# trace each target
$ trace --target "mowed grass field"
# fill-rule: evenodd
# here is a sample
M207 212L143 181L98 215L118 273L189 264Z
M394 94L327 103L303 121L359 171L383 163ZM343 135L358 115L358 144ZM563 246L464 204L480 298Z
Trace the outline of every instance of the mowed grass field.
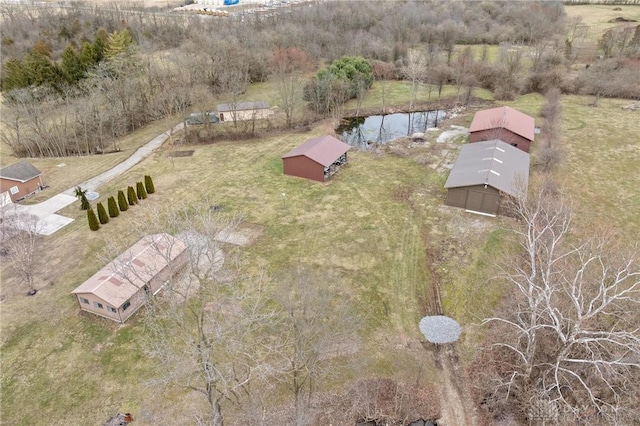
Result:
M446 173L418 163L412 155L398 156L386 152L350 151L348 163L326 184L283 176L281 156L308 138L332 133L332 124L323 121L307 132L284 133L246 141L223 141L208 145L164 147L117 179L100 188L101 201L150 174L158 191L96 232L90 232L77 203L60 212L78 220L43 241L37 255L39 294L27 298L12 272L3 264L1 316L1 423L9 425L101 424L117 411L130 411L137 417L136 424L159 424L153 418L171 413L161 424L181 424L201 396L186 394L160 394L147 385L155 373L153 360L147 359L142 350L144 328L139 315L123 327L80 311L71 291L104 265L97 257L106 241L115 241L124 249L138 238L140 225L150 209L168 204L185 205L203 201L223 207L222 214L236 216L263 230L259 238L242 252L247 266L276 273L300 264L336 275L338 282L326 283L354 301L354 315L365 319L361 341L352 357L364 360L359 375L398 373L413 374L415 364L398 365L397 359L422 355L406 343L420 340L417 323L427 310L432 278L440 282L444 312L460 321L465 329L461 346L467 355L473 352L477 325L504 293L495 264L508 242L510 219L477 217L442 205ZM640 232L640 181L634 169L640 162L640 123L638 113L621 110L626 101L603 99L599 108L589 107L590 97L563 97L563 148L566 158L557 176L575 201L580 226L608 225L632 236ZM77 169L78 183L110 166L88 157L86 171L79 159L51 159L52 168L61 161ZM410 86L402 83L389 84L387 104L399 109L408 104ZM544 98L528 94L509 104L537 118ZM145 129L126 145L138 146L169 127ZM374 85L362 108L381 108L380 85ZM64 189L73 186L69 176L51 177L52 185ZM168 157L169 152L182 149L195 151L192 157ZM456 119L456 124L470 124L473 108ZM433 366L428 365L418 373L427 381ZM420 91L418 102L428 102L428 92ZM255 100L264 92L249 92L248 99Z
M565 5L565 9L566 15L570 18L581 18L583 24L589 27L587 38L597 40L607 30L621 24L622 23L611 23L610 20L620 17L628 19L632 19L640 22L640 8L636 5L612 5L595 4L591 5ZM630 22L626 25L636 25L638 23Z
M579 62L584 61L590 63L597 58L598 52L598 43L604 33L610 29L616 27L636 26L640 21L640 7L637 5L602 5L594 4L592 5L565 5L565 11L568 18L573 19L580 19L583 26L584 36L575 41L575 51L578 56ZM620 17L631 20L635 20L637 22L609 22L609 21Z
M3 277L3 289L8 295L2 306L2 420L8 424L51 424L51 419L72 424L99 424L119 409L139 414L159 406L145 383L151 378L153 362L144 358L140 344L144 328L134 320L122 328L93 316L79 314L76 299L68 293L102 266L96 256L105 240L116 240L125 246L134 242L139 231L130 229L132 219L145 217L145 209L166 203L187 204L207 199L210 203L224 206L225 213L241 216L246 222L264 227L262 236L244 252L249 265L266 267L271 273L301 264L338 274L342 288L354 301L354 314L367 319L364 332L373 340L362 349L387 354L375 364L381 369L395 358L387 348L377 346L379 333L398 341L398 333L417 339L416 323L425 312L420 310L417 301L428 285L422 241L423 223L405 201L394 196L401 188L422 188L428 184L429 172L410 159L353 152L349 163L329 183L321 184L282 175L281 155L308 138L329 132L327 128L321 127L310 133L291 134L243 142L224 142L208 146L184 147L195 150L193 157L169 158L163 149L119 179L100 188L101 200L148 174L153 175L157 193L112 221L95 233L88 230L83 212L75 204L60 212L78 220L45 240L38 255L40 292L34 297L26 297L9 271Z

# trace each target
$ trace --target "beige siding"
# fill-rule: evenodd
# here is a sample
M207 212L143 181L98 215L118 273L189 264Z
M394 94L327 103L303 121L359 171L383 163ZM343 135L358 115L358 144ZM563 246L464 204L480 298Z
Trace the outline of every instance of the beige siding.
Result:
M76 293L79 305L81 309L119 322L124 322L134 314L138 309L144 305L148 297L160 291L170 278L184 266L188 260L188 251L186 250L173 260L172 264L166 266L142 287L130 298L120 306L114 306L110 305L102 299L91 293ZM123 307L128 301L130 305L125 310ZM117 312L111 312L108 308L113 308ZM96 303L102 304L102 307L97 306ZM83 303L84 299L90 303ZM148 289L143 288L148 285Z
M103 300L90 293L79 293L77 297L79 305L82 310L96 314L113 320L120 321L120 317L117 312L114 313L109 311L108 307L115 309L117 311L117 307L112 306L107 303ZM99 303L102 307L95 306ZM83 302L83 300L88 301L88 303Z
M247 121L255 119L265 119L269 117L272 113L271 109L262 109L258 110L249 110L227 111L219 113L220 120L227 122L232 121L235 114L236 121Z

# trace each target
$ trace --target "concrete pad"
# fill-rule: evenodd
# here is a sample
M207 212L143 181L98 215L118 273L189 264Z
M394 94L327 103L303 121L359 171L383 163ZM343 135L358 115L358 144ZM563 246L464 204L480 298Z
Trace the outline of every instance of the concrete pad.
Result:
M49 199L41 203L33 205L25 206L26 207L45 213L53 214L65 207L77 201L76 197L62 193L56 195Z
M38 221L37 226L37 232L39 235L43 235L47 236L52 234L70 223L75 219L55 214L52 214Z
M442 132L437 138L436 143L442 143L449 142L453 139L461 135L468 135L470 131L466 128L461 126L455 126L450 126L451 130L447 130Z
M243 223L234 228L227 228L220 231L214 236L214 240L220 242L227 243L243 247L251 245L263 232L263 228L258 225L247 223Z

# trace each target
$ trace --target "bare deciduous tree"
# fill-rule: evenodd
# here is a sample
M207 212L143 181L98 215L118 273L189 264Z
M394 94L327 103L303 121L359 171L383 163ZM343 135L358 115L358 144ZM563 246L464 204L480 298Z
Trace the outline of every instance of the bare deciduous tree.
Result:
M457 100L460 101L460 94L461 86L464 84L471 88L473 79L471 72L474 65L474 57L473 52L470 46L466 46L457 56L453 67L455 80L457 91ZM470 88L468 97L470 97L470 93L471 89Z
M7 208L2 209L2 239L7 255L8 263L17 274L21 284L27 291L31 295L36 293L35 281L38 273L36 258L36 253L39 242L38 227L38 218L7 206Z
M330 283L337 281L334 277L319 274L303 268L298 268L279 281L283 283L276 296L281 308L281 317L279 322L281 341L277 356L281 359L276 368L280 377L288 386L294 397L296 425L301 426L308 424L307 412L311 397L315 390L319 381L336 371L331 362L336 356L343 355L353 347L357 321L353 312L345 297L333 294Z
M427 66L426 59L422 52L415 50L409 50L405 59L402 64L401 71L404 76L411 81L412 86L411 99L409 109L412 110L417 96L417 92L421 83L423 82L426 76Z
M523 50L521 47L508 44L500 46L500 67L502 74L502 80L499 84L500 93L498 93L500 98L511 98L519 93L520 89L520 81L523 68L522 57L523 59Z
M582 22L582 18L578 16L579 17L573 17L566 20L564 31L564 42L565 46L564 53L566 59L571 60L575 59L575 52L576 44L578 44L585 39L589 31L589 27Z
M638 381L631 378L640 376L640 330L637 325L640 302L640 260L638 247L626 248L614 247L610 240L594 237L584 242L576 241L572 231L572 211L562 194L552 194L544 185L527 201L513 201L513 211L523 222L515 231L522 244L522 251L507 277L513 289L505 314L486 319L483 324L497 327L496 341L491 346L494 357L500 364L501 373L497 377L496 389L520 406L521 414L529 415L540 404L554 408L546 411L552 418L554 413L560 412L567 417L584 420L604 419L613 424L637 417Z
M266 342L270 335L264 331L274 314L266 307L267 281L263 273L244 274L238 263L223 251L220 240L232 235L238 219L220 217L219 213L212 212L208 204L202 203L183 210L173 208L149 210L145 222L157 231L169 232L186 243L188 255L186 266L176 274L171 273L163 291L148 299L146 305L144 351L158 362L158 374L150 385L194 391L202 395L207 409L193 413L197 423L218 426L224 425L225 411L232 406L241 407L247 395L250 382L264 372L265 358L269 353ZM156 249L161 256L170 256L171 250L159 245L149 248ZM134 268L125 266L125 271L119 274L124 278L137 273ZM150 271L144 270L139 273L149 277Z
M373 61L373 70L374 76L380 87L382 106L382 114L386 113L386 103L387 85L388 80L393 80L396 76L396 69L394 64L386 62L380 61Z
M312 70L314 61L305 51L297 48L277 49L273 54L271 62L271 68L273 76L277 83L280 107L284 111L286 119L286 125L288 128L292 127L293 121L293 113L302 100L302 93L305 82L305 75Z
M556 87L548 91L546 95L546 101L542 108L541 113L543 120L541 128L542 143L540 151L538 153L538 161L543 171L548 172L557 166L560 161L561 154L559 147L561 135L560 132L560 121L562 109L561 100L561 93Z

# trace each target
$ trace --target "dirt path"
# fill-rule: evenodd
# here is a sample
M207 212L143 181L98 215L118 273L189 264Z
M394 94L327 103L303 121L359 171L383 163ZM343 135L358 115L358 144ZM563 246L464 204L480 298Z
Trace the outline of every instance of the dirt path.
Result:
M475 411L475 405L469 391L469 386L466 382L463 368L460 364L456 347L457 343L438 345L426 343L425 348L432 358L434 363L438 370L440 376L434 383L440 383L440 390L439 394L441 411L441 416L438 420L438 425L447 426L470 426L477 425L478 421ZM440 278L436 268L437 256L429 241L425 241L427 247L427 262L429 269L431 281L430 308L430 315L447 315L442 309L439 290Z
M468 426L477 425L478 423L475 413L473 401L469 395L468 388L463 377L463 372L458 361L458 357L454 345L443 345L441 348L430 351L433 357L434 363L438 369L440 376L438 381L441 385L440 394L441 417L438 420L438 425L447 426Z

